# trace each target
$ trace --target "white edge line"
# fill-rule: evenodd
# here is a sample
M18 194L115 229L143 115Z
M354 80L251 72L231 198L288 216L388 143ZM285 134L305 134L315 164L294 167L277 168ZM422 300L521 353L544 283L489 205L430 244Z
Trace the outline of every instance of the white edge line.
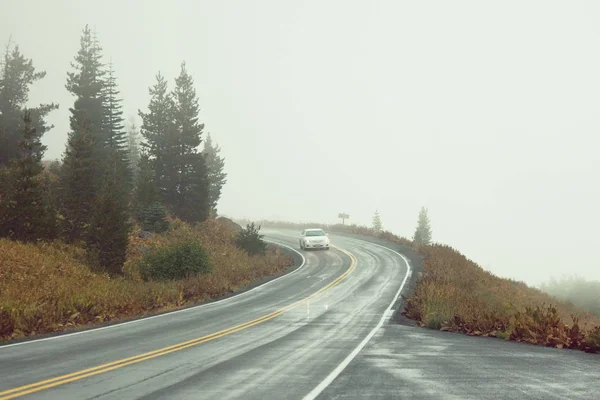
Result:
M231 300L236 300L243 296L267 285L289 276L295 273L301 269L306 265L306 259L303 254L292 247L273 240L263 239L266 242L272 243L293 251L301 256L302 262L300 266L293 271L287 274L264 283L249 290L229 297L224 299L205 304L198 305L153 316L145 317L131 321L117 323L104 327L94 328L76 332L61 334L45 338L35 339L25 341L17 343L8 344L4 345L0 344L0 351L5 348L41 342L43 341L54 340L82 334L95 332L120 327L131 324L144 322L153 319L199 309L222 304Z
M364 242L389 250L402 258L406 264L407 268L407 272L401 285L387 309L384 312L378 323L351 353L322 381L309 393L302 400L313 400L325 390L340 374L350 363L367 344L384 323L394 304L397 300L412 272L409 262L405 256L387 247L362 240ZM357 241L361 239L353 239Z

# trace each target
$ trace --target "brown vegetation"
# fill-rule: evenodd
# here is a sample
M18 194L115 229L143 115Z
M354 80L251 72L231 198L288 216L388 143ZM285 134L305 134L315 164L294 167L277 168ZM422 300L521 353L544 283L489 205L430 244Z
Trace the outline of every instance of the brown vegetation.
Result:
M0 338L5 339L64 330L83 325L117 320L177 308L201 301L219 297L248 284L253 281L282 271L291 265L290 257L277 249L271 247L265 256L250 256L235 246L235 233L230 228L214 220L208 220L194 227L176 220L172 222L173 230L166 234L155 234L151 239L143 239L132 234L124 277L114 278L91 271L86 262L86 255L82 249L57 242L52 243L26 244L0 238ZM160 282L143 282L135 265L145 251L187 240L198 240L208 252L213 269L211 273L178 281Z
M523 282L497 277L451 247L438 244L419 247L407 239L399 237L389 232L378 232L370 228L353 225L332 225L293 223L276 221L261 221L263 226L291 229L300 229L311 226L319 226L332 232L356 234L381 238L405 246L409 246L423 257L423 271L411 296L406 299L403 315L416 321L416 325L429 328L463 333L476 336L486 336L553 347L578 349L590 352L600 352L600 317L584 310L567 301L561 301L540 290L528 286Z

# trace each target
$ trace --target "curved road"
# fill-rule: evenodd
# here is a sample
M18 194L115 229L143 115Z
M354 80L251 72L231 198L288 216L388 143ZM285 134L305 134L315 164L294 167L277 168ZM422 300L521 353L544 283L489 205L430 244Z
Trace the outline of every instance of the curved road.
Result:
M103 328L0 347L0 399L23 397L35 399L207 399L251 398L256 399L315 398L336 377L366 343L388 316L409 271L407 263L399 254L378 245L348 238L337 237L331 241L336 247L329 251L303 252L304 264L292 273L247 292L222 301L167 314ZM297 249L297 234L270 233L268 238Z
M551 349L491 339L471 337L387 323L409 269L402 256L382 246L348 237L332 236L332 243L338 247L327 252L302 252L306 263L293 272L252 290L219 302L109 327L34 341L0 346L0 398L67 399L366 399L600 399L598 384L600 356L576 351ZM297 248L297 233L280 231L267 234L271 240Z

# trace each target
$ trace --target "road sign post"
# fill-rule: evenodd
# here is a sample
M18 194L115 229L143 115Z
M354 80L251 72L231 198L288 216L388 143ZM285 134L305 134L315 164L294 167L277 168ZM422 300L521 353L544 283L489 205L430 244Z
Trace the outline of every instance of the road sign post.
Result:
M349 219L349 214L345 213L339 213L337 217L342 219L342 225L346 224L345 223L345 219Z

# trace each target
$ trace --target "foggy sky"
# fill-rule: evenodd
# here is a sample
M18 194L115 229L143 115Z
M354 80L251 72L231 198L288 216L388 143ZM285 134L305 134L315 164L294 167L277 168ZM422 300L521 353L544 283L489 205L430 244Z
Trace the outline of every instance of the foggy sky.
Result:
M57 126L45 136L48 158L59 158L64 150L72 98L65 88L66 73L78 49L81 31L87 22L97 33L107 62L113 60L127 118L148 107L148 89L160 69L172 85L183 59L195 79L205 128L222 147L228 178L219 207L220 213L237 217L336 222L337 212L348 212L353 223L369 224L376 209L380 211L385 228L403 236L412 236L421 205L429 208L434 240L451 245L494 273L536 284L550 277L576 272L588 278L600 279L600 263L597 258L600 197L600 113L600 3L592 1L359 1L246 1L108 1L0 0L0 38L5 44L9 36L47 77L32 88L31 103L57 101L61 108L48 119Z

